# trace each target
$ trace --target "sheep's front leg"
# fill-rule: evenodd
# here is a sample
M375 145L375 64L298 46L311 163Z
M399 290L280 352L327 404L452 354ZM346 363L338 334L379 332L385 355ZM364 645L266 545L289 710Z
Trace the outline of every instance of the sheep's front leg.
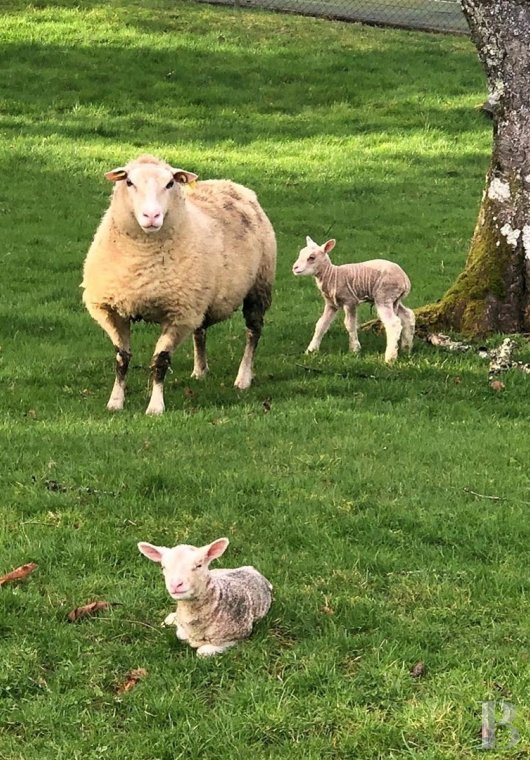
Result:
M120 316L111 310L91 304L87 304L88 311L98 324L103 328L113 343L116 353L116 367L115 382L107 406L108 411L119 411L123 409L125 395L126 377L131 357L130 346L130 321Z
M183 325L166 325L162 324L162 333L156 345L151 364L152 393L150 401L146 411L147 415L159 415L163 413L165 409L163 388L166 374L171 362L171 356L175 349L191 332L193 328Z
M357 305L344 305L344 311L345 315L344 320L344 324L349 336L349 348L351 352L358 353L361 349L360 343L358 339L357 314Z
M313 337L309 345L306 350L306 354L316 352L319 350L320 344L323 337L329 328L335 317L337 312L337 308L327 301L326 302L323 313L319 320L317 321Z
M203 378L208 373L208 366L206 352L206 328L202 327L194 331L193 335L194 349L194 365L191 377L197 379Z
M402 329L402 325L401 321L394 311L393 304L376 304L376 309L379 317L384 326L386 334L386 341L385 362L392 363L397 358L398 350L398 343Z

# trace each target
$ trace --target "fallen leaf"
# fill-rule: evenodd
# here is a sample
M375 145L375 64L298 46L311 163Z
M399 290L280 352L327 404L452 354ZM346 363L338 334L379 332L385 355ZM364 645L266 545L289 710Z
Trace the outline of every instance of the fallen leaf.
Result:
M37 415L37 414L36 410L32 409L29 409L26 414L26 416L32 419L36 419Z
M265 414L269 412L271 409L271 400L269 399L265 399L262 404L263 411Z
M425 675L426 671L425 663L422 661L418 661L413 667L410 672L413 678L420 678Z
M320 612L324 614L329 616L334 615L335 611L330 607L325 605L320 608Z
M121 694L131 690L140 680L148 675L147 671L143 668L138 668L129 672L126 677L126 680L117 686L117 693Z
M86 616L92 615L103 609L108 609L112 606L111 603L104 601L97 601L76 608L69 612L67 617L70 622L74 622Z
M497 392L501 391L505 389L505 385L502 381L498 380L492 380L490 383L490 388L495 391Z
M183 390L183 393L186 398L191 398L194 396L194 392L191 388L187 387L186 386Z
M47 490L55 492L64 492L67 490L65 486L55 480L45 480L45 486Z
M455 376L453 379L453 383L457 385L457 384L461 384L462 380L460 376Z
M32 562L25 564L0 577L0 587L6 583L15 581L23 579L33 572L39 566L35 563Z

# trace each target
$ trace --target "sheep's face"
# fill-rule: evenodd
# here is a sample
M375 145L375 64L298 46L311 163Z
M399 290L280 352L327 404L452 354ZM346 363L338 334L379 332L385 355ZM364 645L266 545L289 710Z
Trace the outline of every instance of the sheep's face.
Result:
M150 234L158 232L162 227L168 211L175 195L181 193L181 185L197 180L197 175L180 169L175 169L166 164L143 162L133 162L125 167L120 167L105 174L107 179L120 183L118 191L134 216L140 227L145 233Z
M208 545L201 547L197 547L189 545L181 545L171 548L155 546L144 542L138 544L139 551L153 561L160 563L168 593L176 601L194 600L200 597L206 589L209 572L208 566L210 562L223 554L229 543L228 539L221 538Z
M306 275L314 275L318 273L329 252L334 248L336 241L333 239L320 246L308 236L306 238L306 246L300 250L298 258L292 268L293 274L297 276Z

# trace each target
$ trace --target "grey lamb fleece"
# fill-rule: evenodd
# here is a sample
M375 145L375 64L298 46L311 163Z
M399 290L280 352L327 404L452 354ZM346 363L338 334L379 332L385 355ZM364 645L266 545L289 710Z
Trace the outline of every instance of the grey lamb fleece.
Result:
M234 569L218 569L210 571L203 594L196 600L182 601L177 604L176 621L186 634L188 643L195 648L208 644L219 646L249 637L252 631L254 623L266 615L272 603L272 584L252 566L245 566Z
M342 307L346 304L367 302L380 303L388 302L393 303L407 296L411 288L410 280L402 268L396 263L382 259L374 259L363 262L338 265L334 265L326 255L315 274L317 283L323 295L338 307Z

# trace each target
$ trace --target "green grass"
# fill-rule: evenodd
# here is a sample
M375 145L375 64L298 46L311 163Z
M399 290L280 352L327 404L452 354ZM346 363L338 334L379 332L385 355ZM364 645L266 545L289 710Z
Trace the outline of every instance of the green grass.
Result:
M294 280L289 270L305 237L337 237L336 262L383 256L400 261L413 279L412 307L439 297L463 265L479 202L490 147L490 127L476 110L486 91L472 44L466 39L387 31L318 20L154 0L141 2L8 3L0 20L0 220L0 322L1 436L0 573L31 560L40 566L27 581L0 589L0 756L3 760L308 758L466 760L477 757L482 701L504 698L516 704L522 740L511 752L502 736L492 758L527 757L530 750L530 674L528 662L530 507L528 379L509 372L504 393L489 390L484 363L475 356L453 356L418 343L414 356L386 369L381 336L364 335L361 357L347 355L347 336L337 322L316 357L302 356L322 304L310 280ZM175 354L163 419L145 418L147 368L156 328L137 325L127 408L119 417L104 412L113 377L113 349L79 303L82 261L110 192L102 173L146 149L205 177L231 177L256 189L278 232L279 266L275 297L258 355L256 383L244 396L231 389L244 342L241 316L210 331L210 376L202 384L190 380L190 344ZM159 572L137 552L136 541L205 543L223 534L232 538L226 565L254 564L275 583L275 605L249 641L215 661L202 661L157 625L171 609ZM120 603L93 620L67 624L67 611L94 598ZM149 675L128 693L117 695L116 686L137 666ZM408 671L419 660L426 662L426 676L414 680ZM64 490L48 490L50 479Z

